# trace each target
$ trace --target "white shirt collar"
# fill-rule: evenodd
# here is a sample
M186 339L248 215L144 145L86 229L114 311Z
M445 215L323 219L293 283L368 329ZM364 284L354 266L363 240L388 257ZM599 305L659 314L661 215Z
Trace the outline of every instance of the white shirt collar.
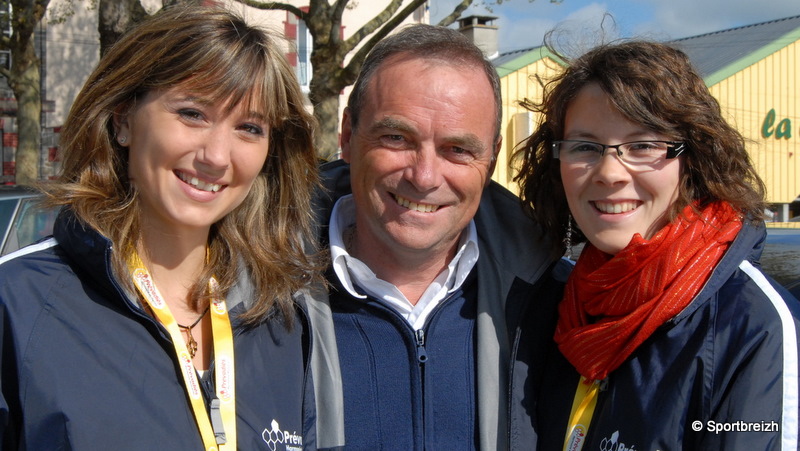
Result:
M429 286L415 305L411 304L395 285L378 278L363 262L352 256L346 250L343 238L344 231L355 222L355 203L351 194L338 199L332 211L329 226L329 241L333 269L343 287L354 297L364 299L371 295L396 311L408 321L414 329L421 329L430 313L447 295L460 288L477 261L479 254L477 239L477 232L474 221L470 222L460 239L457 253L446 269L442 271ZM356 284L367 293L359 293L356 289Z

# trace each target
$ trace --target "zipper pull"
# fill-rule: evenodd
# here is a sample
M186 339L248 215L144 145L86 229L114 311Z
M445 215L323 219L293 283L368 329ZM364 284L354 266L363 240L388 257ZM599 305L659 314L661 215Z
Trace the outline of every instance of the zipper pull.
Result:
M420 363L425 363L428 357L425 348L425 334L424 330L420 329L415 332L417 348L417 358Z

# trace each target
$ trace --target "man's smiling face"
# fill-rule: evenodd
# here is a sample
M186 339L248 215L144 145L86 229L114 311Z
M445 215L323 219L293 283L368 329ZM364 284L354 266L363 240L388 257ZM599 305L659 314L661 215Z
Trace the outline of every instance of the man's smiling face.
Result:
M487 77L480 68L460 67L441 62L407 58L397 55L384 62L369 81L356 129L352 127L349 114L345 114L342 133L343 158L351 164L351 183L357 207L356 220L359 235L367 239L383 252L430 252L434 255L454 249L462 232L474 216L479 204L482 191L489 181L499 143L495 138L494 95Z

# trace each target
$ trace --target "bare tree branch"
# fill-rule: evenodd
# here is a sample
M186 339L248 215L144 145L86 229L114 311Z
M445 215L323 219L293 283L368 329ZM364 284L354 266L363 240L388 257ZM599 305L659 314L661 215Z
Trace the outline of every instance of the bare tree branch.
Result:
M350 60L346 70L358 73L361 65L369 52L374 46L378 42L389 34L410 15L418 8L424 4L426 0L414 0L399 13L384 23L384 24L356 53ZM471 0L463 0L468 2Z
M454 22L460 17L461 13L469 7L472 2L471 0L462 0L462 2L456 6L452 13L440 20L440 22L436 25L443 26L448 26ZM500 4L502 0L498 0L498 4Z
M330 42L339 41L339 27L341 26L342 22L343 13L349 2L349 0L337 0L331 9L332 12L331 17L331 25L336 24L334 27L333 25L329 31L329 38Z
M240 3L261 10L281 10L289 12L301 19L305 21L308 15L298 7L287 3L279 2L264 2L252 0L236 0Z
M425 3L425 0L414 0L399 14L395 16L394 15L401 5L403 0L392 0L387 7L372 19L365 24L343 43L347 54L354 49L364 38L372 33L380 27L387 27L393 19L400 19L397 24L401 23L409 15L415 10ZM410 12L404 14L409 8ZM397 26L395 24L392 29Z

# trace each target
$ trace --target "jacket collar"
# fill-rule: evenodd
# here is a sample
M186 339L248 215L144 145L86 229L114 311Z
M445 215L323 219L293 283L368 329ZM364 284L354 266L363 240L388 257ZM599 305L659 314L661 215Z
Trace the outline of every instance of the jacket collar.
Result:
M83 277L90 277L103 290L110 294L118 292L114 279L114 275L111 263L112 242L81 221L70 208L64 207L60 212L54 224L53 235L65 253L71 266L77 267L78 271L83 273Z

